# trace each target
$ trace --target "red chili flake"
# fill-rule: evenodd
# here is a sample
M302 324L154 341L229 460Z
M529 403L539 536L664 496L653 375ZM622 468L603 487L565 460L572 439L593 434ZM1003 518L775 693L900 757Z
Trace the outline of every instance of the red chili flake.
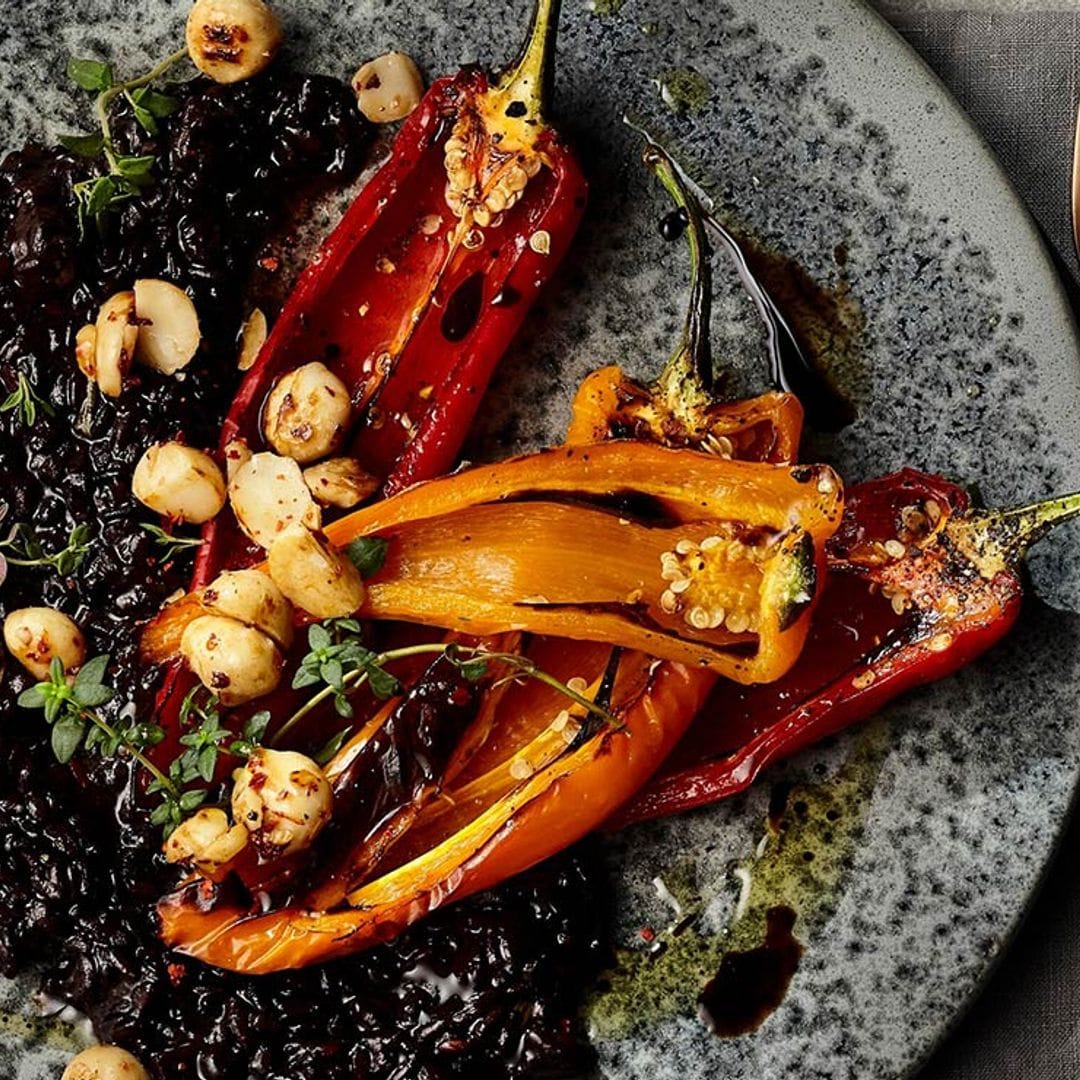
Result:
M277 272L280 268L281 263L279 258L275 256L268 256L259 260L259 266L265 270L272 273Z
M656 936L655 932L651 927L646 927L640 930L640 936L647 944L651 944L655 940Z

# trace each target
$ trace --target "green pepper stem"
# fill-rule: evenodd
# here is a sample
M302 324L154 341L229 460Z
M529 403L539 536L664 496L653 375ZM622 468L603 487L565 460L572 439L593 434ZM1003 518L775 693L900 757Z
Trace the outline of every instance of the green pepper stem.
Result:
M691 264L691 291L689 307L678 346L656 381L656 387L665 395L672 406L706 406L711 402L714 379L710 335L713 284L709 251L701 208L673 161L651 138L644 151L644 162L654 173L672 197L677 207L686 217L686 232Z
M552 94L554 71L554 57L561 0L536 0L526 41L517 58L497 82L497 89L511 99L524 103L527 117L539 119Z
M975 565L984 577L991 578L1000 572L1014 568L1020 563L1030 548L1057 525L1080 516L1080 492L1019 507L1002 510L976 510L953 519L946 527L946 535Z

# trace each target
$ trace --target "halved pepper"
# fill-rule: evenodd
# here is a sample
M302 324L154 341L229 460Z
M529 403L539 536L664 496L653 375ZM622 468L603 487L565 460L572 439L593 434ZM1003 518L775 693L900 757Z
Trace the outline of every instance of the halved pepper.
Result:
M944 479L907 470L850 488L842 526L829 543L829 579L804 653L789 675L769 686L742 688L719 682L693 728L655 778L620 813L610 827L690 809L731 796L747 788L766 766L870 715L903 691L952 674L999 641L1010 630L1020 611L1023 587L1017 572L1027 549L1055 525L1080 514L1080 496L1070 496L1008 511L971 510L966 492Z
M839 524L842 504L840 480L828 466L806 465L793 468L725 460L708 454L632 442L609 443L537 453L428 482L360 510L326 527L328 541L342 547L360 537L380 536L389 543L385 565L369 579L359 617L420 623L473 634L527 631L627 647L695 665L746 683L776 679L794 663L805 639L823 562L824 542ZM190 598L165 609L143 636L160 660L200 608Z

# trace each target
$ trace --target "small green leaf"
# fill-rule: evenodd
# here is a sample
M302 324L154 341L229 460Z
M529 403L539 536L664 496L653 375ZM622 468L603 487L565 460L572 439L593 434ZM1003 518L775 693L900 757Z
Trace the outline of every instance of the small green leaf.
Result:
M126 156L117 158L116 167L123 176L130 178L146 177L156 162L155 156L151 155L142 156Z
M345 554L358 570L363 578L367 578L378 572L384 564L389 544L388 540L378 537L359 537L345 547Z
M334 695L334 704L335 710L339 716L346 719L350 719L354 716L354 711L353 707L344 693L339 693Z
M344 674L342 665L337 659L332 659L321 665L319 672L321 679L336 690L341 689L342 685L343 674Z
M75 678L72 689L77 701L81 701L80 694L91 689L103 686L103 680L109 661L109 654L103 654L95 657L83 664Z
M338 732L325 744L323 748L314 755L314 759L318 765L325 765L331 761L341 748L352 729L351 726L344 728Z
M263 738L271 720L271 713L267 710L261 710L251 716L245 724L243 730L243 737L250 743L258 744Z
M74 83L82 89L93 92L100 92L110 89L113 85L113 74L110 65L93 59L77 58L72 57L69 61L67 67L67 75Z
M459 662L457 666L463 678L470 682L474 682L478 681L484 677L487 671L488 665L486 660L482 659L468 660L470 661Z
M69 134L59 136L58 141L67 149L78 156L88 158L94 158L101 154L104 146L104 138L101 132L94 134Z
M137 122L148 135L155 136L159 133L159 129L156 119L152 113L139 105L132 102L132 111Z
M17 699L17 704L21 707L31 709L41 708L47 703L46 692L48 684L38 684L22 692Z
M76 716L68 714L64 716L54 724L51 734L51 746L57 760L62 764L67 764L74 756L82 742L86 732L86 723Z
M373 693L378 700L386 700L399 692L400 684L396 677L379 667L373 666L368 669L370 686Z
M216 769L218 757L218 750L216 746L206 746L199 752L197 770L199 775L205 782L209 783L213 780Z
M149 87L142 87L133 91L130 96L133 102L156 118L161 119L170 116L180 108L180 102L174 97L154 90Z
M110 176L102 176L91 182L86 197L86 209L88 214L97 217L110 207L117 195L118 189L116 181Z
M149 819L152 825L159 826L163 825L170 819L172 812L172 805L167 801L163 801L151 811Z
M317 623L309 626L308 637L309 648L313 651L319 651L331 647L333 643L331 635L323 625Z
M318 672L307 667L301 666L294 675L291 688L300 689L316 684L321 681Z
M179 799L179 809L185 813L189 813L198 807L205 801L208 796L208 791L201 789L197 789L184 792Z

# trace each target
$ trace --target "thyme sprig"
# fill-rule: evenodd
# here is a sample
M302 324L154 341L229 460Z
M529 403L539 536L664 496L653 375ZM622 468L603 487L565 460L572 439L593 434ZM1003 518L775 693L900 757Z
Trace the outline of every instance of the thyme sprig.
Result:
M358 642L353 642L349 652L350 666L330 667L323 673L323 658L329 654L332 662L341 660L343 652L336 652L332 632L324 625L317 627L323 632L314 635L315 644L302 661L300 671L307 669L304 685L313 685L320 680L326 684L287 719L270 740L270 746L278 746L299 723L322 703L333 698L336 706L341 697L352 710L347 697L367 684L378 699L385 700L402 691L400 681L386 668L389 664L416 656L442 656L457 667L467 680L476 681L484 677L493 663L508 667L515 677L534 679L554 689L605 723L615 728L622 728L622 723L607 709L541 669L531 660L518 654L490 651L480 647L464 646L457 643L432 643L409 646L377 653L365 648ZM313 644L314 626L309 629L309 645Z
M46 552L32 525L18 522L12 529L5 540L0 541L0 549L8 564L28 568L52 568L63 577L73 573L84 561L91 548L89 526L80 524L73 527L63 548L54 552Z
M15 411L25 426L34 427L39 410L49 416L55 415L52 406L38 395L29 379L24 373L20 372L17 376L17 386L0 405L0 413Z
M140 527L148 533L162 550L160 558L163 563L169 562L188 550L200 547L203 542L202 537L185 537L166 532L162 527L152 523L140 523Z
M96 710L113 699L115 691L103 681L109 660L109 655L100 655L84 663L74 678L69 679L59 658L53 658L46 679L22 692L17 699L19 706L30 709L40 708L51 727L51 745L57 760L64 764L69 763L81 747L96 751L103 757L114 757L121 749L129 754L173 795L179 797L166 776L143 752L164 740L164 731L157 725L126 720L110 723Z
M149 71L132 79L117 82L111 65L92 59L71 58L66 71L72 82L81 89L96 94L95 109L99 130L93 133L61 136L60 142L73 153L88 158L104 157L106 172L74 184L81 230L90 219L102 230L107 212L118 210L126 201L137 196L153 182L154 155L125 154L115 144L109 110L118 98L124 98L139 125L151 136L159 132L158 121L172 114L179 106L177 99L153 89L152 84L188 55L187 49L181 49L167 57Z

